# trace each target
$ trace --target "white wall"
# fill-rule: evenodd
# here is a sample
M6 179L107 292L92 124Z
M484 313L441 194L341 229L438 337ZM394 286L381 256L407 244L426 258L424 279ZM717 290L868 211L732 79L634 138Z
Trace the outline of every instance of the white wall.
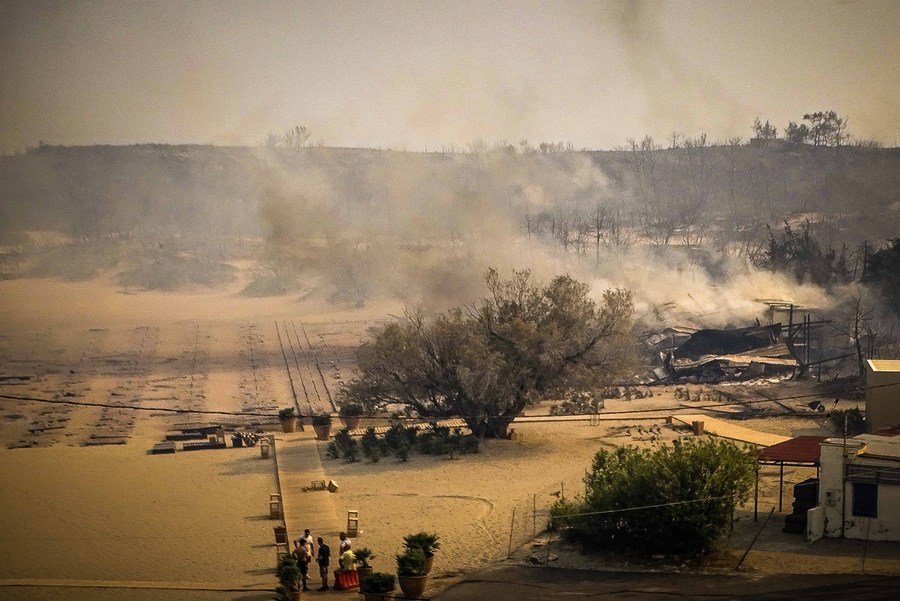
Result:
M841 537L842 509L844 522L844 534L846 538L859 539L900 541L900 485L886 484L878 484L877 518L852 516L852 482L843 482L844 469L843 464L844 447L842 439L828 439L821 444L821 457L819 503L824 509L824 536ZM897 467L897 462L874 459L856 455L865 445L860 441L849 439L847 443L847 461L856 465L889 466Z

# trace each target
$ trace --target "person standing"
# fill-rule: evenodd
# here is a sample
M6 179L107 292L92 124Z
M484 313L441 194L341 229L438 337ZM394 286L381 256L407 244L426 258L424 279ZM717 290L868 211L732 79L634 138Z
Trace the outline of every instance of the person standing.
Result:
M330 547L325 543L323 537L317 538L318 547L317 562L319 566L320 575L322 580L322 585L319 591L325 591L329 590L328 581L328 577L330 558Z
M302 591L309 591L308 585L308 570L311 559L309 552L309 546L299 538L295 543L295 549L293 554L297 561L302 583Z
M347 534L344 532L340 532L339 536L340 544L339 551L341 555L352 548L352 540L348 538Z

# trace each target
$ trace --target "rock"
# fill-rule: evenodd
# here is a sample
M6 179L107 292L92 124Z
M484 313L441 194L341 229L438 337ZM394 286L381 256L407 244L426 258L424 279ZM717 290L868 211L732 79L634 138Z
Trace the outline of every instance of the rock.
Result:
M528 561L532 564L539 564L543 562L535 555L531 555L528 557Z

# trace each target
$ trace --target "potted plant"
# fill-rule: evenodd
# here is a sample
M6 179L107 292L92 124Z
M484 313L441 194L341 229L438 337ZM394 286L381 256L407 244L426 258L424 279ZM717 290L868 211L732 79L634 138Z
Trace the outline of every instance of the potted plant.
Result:
M426 588L429 575L425 571L425 556L422 550L417 548L407 548L403 553L396 556L398 579L400 587L405 597L417 598L422 596Z
M363 594L365 601L380 601L393 599L395 588L395 576L392 574L377 572L360 578L360 592Z
M288 554L279 558L277 569L276 571L280 584L277 590L279 596L282 601L299 601L301 593L298 582L300 577L300 569L296 559L292 555Z
M425 573L430 574L432 570L433 566L435 552L440 548L439 535L435 533L422 532L405 536L404 539L404 546L408 549L420 549L423 553L425 557Z
M283 432L287 433L294 432L296 428L296 413L294 407L287 407L279 410L278 415Z
M349 430L354 430L358 428L364 409L360 403L350 402L341 405L339 412L339 416L344 426Z
M313 416L312 423L318 440L329 440L332 420L331 416L327 414L318 414Z
M237 448L239 447L243 447L244 440L240 432L235 432L232 436L233 447Z
M368 563L369 560L375 558L375 556L369 548L364 547L355 551L354 553L357 561L361 564L356 568L360 579L372 574L375 570Z

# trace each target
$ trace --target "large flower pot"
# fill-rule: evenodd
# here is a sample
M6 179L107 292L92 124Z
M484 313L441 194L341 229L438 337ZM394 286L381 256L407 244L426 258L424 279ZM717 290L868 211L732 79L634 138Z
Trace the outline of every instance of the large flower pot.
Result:
M357 567L357 570L360 582L367 576L373 575L375 569L371 566L367 566L365 567Z
M428 575L418 576L398 576L399 585L404 596L408 597L417 598L422 596L426 589L429 576Z
M291 595L292 601L301 601L301 590L293 590L292 592L291 590Z
M331 424L327 425L315 425L314 428L316 435L317 440L324 441L329 440L330 436Z
M343 425L349 430L354 430L358 429L361 420L360 416L341 416L340 419Z
M425 564L425 573L429 575L432 571L434 562L434 553L426 555Z
M296 427L296 418L292 418L288 420L282 420L280 421L282 429L284 433L290 433L295 431Z
M362 592L365 601L386 601L394 599L395 591L391 591L387 592Z

